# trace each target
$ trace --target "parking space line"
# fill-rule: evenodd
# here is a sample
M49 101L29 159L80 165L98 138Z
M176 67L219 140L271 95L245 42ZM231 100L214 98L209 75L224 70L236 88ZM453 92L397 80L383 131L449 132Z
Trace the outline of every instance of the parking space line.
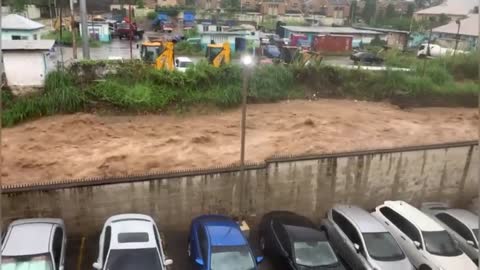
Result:
M84 249L85 241L86 238L83 236L81 240L80 248L77 262L77 270L82 270L82 265Z

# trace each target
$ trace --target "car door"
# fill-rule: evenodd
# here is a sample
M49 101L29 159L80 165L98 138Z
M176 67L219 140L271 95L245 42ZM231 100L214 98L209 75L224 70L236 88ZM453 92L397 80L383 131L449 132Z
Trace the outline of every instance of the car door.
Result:
M367 269L367 264L366 260L362 257L361 253L364 248L360 236L357 231L355 227L343 214L339 212L332 208L331 215L333 220L334 226L337 226L337 236L332 240L336 242L340 246L338 251L341 255L353 269ZM353 244L358 244L360 248L358 253Z
M277 264L285 267L285 265L287 269L295 269L292 256L293 252L292 251L292 247L287 233L283 227L279 222L274 221L272 222L273 230L273 235L275 244L274 245L275 250L274 251L278 259Z
M424 247L420 232L418 230L414 225L405 218L389 207L385 206L379 209L380 213L389 221L383 221L384 225L390 230L394 232L392 234L395 239L401 246L404 251L414 266L418 267L423 264L427 263L427 259L423 254ZM418 241L420 244L420 248L417 248L414 243L414 241Z

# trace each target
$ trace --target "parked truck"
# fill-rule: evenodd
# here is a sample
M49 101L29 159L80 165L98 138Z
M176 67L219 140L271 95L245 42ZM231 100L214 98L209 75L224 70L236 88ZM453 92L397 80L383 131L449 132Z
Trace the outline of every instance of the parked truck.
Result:
M455 53L461 53L463 54L467 52L460 50L456 50L449 48L445 48L440 46L436 44L422 44L419 48L418 52L417 53L417 57L421 58L428 57L432 57L447 56L452 55Z
M153 20L152 25L154 31L168 32L172 32L174 29L174 25L170 16L165 13L161 12L159 13L158 13L156 18Z

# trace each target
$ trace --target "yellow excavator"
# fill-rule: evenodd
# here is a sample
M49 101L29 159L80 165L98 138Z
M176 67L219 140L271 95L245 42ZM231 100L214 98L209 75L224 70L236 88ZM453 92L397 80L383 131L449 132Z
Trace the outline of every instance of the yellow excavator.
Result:
M145 62L152 65L154 68L159 70L164 69L172 71L175 69L174 58L174 41L166 41L154 40L152 41L144 42L141 46L141 59Z
M227 41L222 44L208 44L206 52L206 56L208 60L209 63L215 67L219 67L225 64L229 64L230 62L231 56L231 52L230 45Z

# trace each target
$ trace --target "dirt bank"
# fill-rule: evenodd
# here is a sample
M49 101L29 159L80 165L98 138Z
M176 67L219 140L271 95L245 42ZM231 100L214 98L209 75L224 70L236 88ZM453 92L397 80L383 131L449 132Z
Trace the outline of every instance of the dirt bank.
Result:
M89 114L81 114L49 117L3 130L3 184L24 183L42 180L107 176L162 170L197 168L230 164L238 161L240 138L240 110L189 117L152 115L142 116L101 116ZM246 160L251 161L260 161L275 154L290 154L315 153L437 143L477 139L478 114L476 109L431 108L402 111L391 105L382 103L357 102L344 100L321 100L312 102L306 101L297 101L274 104L249 105L248 113Z

